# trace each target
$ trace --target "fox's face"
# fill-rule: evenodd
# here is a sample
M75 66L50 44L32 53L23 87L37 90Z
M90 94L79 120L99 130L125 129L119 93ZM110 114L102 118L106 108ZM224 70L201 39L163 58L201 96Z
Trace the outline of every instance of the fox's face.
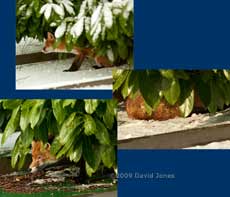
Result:
M32 144L32 162L29 167L31 170L31 172L33 172L37 171L38 167L43 165L46 164L51 163L56 161L56 159L52 154L51 156L50 149L50 144L48 144L48 143L44 145L41 141L33 141Z
M47 34L47 38L45 42L45 45L42 50L43 53L61 52L62 53L70 53L70 51L68 51L67 51L65 42L64 41L60 42L59 43L56 47L54 47L55 39L54 35L52 33L48 32ZM71 51L72 52L75 54L75 51Z
M53 46L55 42L55 38L53 34L49 32L47 34L47 38L45 42L45 45L42 50L43 53L49 53L54 52L54 47Z

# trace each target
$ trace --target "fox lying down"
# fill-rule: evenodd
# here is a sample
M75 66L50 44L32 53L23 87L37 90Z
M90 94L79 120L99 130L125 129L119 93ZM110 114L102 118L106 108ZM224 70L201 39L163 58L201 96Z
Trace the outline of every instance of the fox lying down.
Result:
M92 48L83 48L76 46L75 45L71 51L69 51L67 50L65 41L60 42L57 46L58 47L54 47L55 39L54 35L52 33L48 32L47 34L47 38L45 42L45 46L43 48L42 52L45 53L50 53L54 52L61 53L71 53L76 55L76 56L71 66L68 70L63 70L66 71L75 71L79 69L82 63L86 57L90 57L90 58L94 59L98 67L110 67L114 66L112 62L105 56L100 56L95 53Z
M31 172L36 172L39 168L40 167L49 164L57 162L57 160L50 152L50 143L44 144L40 141L33 141L32 144L32 162L29 167L31 170Z

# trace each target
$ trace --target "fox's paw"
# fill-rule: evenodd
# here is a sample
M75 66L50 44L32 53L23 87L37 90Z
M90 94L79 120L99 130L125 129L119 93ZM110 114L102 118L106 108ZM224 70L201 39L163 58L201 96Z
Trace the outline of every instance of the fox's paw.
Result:
M98 65L97 65L95 65L91 66L95 69L100 69L105 67Z

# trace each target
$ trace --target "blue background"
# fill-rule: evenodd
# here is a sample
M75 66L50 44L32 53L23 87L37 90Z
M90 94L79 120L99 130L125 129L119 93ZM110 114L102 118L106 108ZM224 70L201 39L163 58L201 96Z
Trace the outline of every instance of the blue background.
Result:
M165 68L170 66L170 68L189 68L204 69L216 67L220 68L227 67L230 61L230 22L229 1L220 0L210 1L205 0L199 1L195 0L185 1L173 0L175 1L165 0L154 1L146 0L135 0L135 68L139 69L150 68ZM137 179L119 179L118 192L119 196L184 196L224 196L229 195L230 159L230 151L199 151L183 150L165 151L161 150L153 151L124 151L118 150L118 159L119 173L139 171L158 171L166 173L175 173L176 179L165 181L155 181L151 180L141 181ZM112 95L111 91L54 91L15 91L15 34L16 30L15 23L15 1L11 0L6 1L0 0L0 7L1 28L0 35L1 39L0 56L0 98L66 98L111 98Z
M230 0L155 0L134 0L135 4L135 67L136 69L151 68L178 68L199 69L222 68L230 68Z
M118 178L118 197L137 196L178 197L198 197L202 196L217 197L229 196L230 191L229 189L230 167L230 150L154 150L118 150L118 172L120 177L126 173L132 173L136 172L143 173L149 172L174 173L176 178L167 180L165 179L158 180L148 179L138 179L132 178L130 179Z

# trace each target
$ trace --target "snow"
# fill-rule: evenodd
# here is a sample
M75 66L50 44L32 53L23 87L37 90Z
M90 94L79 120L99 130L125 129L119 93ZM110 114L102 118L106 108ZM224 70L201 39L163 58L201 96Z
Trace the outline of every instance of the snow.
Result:
M19 44L16 44L16 55L28 54L32 53L41 52L41 48L42 49L44 44L35 39L26 37L27 38L22 39Z
M224 140L226 141L214 142L203 145L199 145L187 148L185 149L230 149L230 140Z
M14 133L8 137L6 141L3 145L0 143L0 154L4 153L5 151L9 151L13 149L14 145L16 142L16 141L20 134L20 132L16 132ZM0 134L0 141L1 143L1 139L3 134L1 132Z
M93 69L91 65L94 65L93 61L85 60L82 65L79 71L71 72L63 72L63 70L68 68L71 65L73 58L65 60L60 60L52 61L21 65L17 65L16 74L16 89L80 89L78 88L85 89L98 89L96 88L104 89L108 89L112 90L112 68Z
M230 124L230 109L212 115L208 113L206 114L193 114L191 117L185 118L180 117L164 121L146 120L136 120L128 118L127 114L125 110L120 108L118 112L118 140L121 140L140 137L157 135L175 132L180 131L185 131L189 129L200 128L204 128L211 127L215 125Z

